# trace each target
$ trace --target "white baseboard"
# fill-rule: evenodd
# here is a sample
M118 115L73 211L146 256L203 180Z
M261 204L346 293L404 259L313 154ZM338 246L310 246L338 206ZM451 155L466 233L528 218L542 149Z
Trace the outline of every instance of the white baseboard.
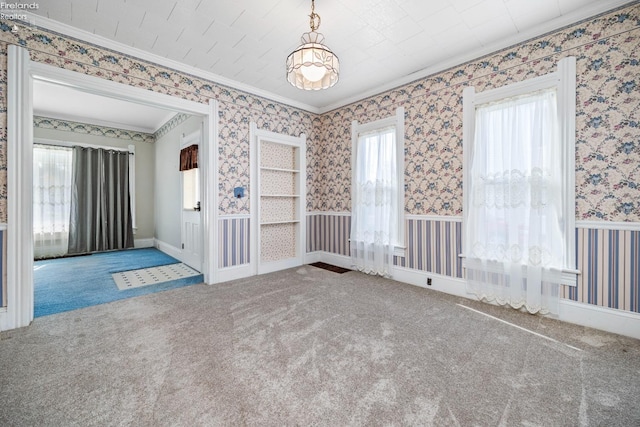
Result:
M300 257L295 257L297 258L292 258L270 262L262 262L258 267L258 274L264 274L282 270L297 267L301 265Z
M471 299L475 299L474 296L466 292L466 281L463 279L451 277L424 271L395 266L392 270L392 279L405 283L453 295ZM431 285L427 285L427 279L432 279Z
M322 262L322 258L325 253L320 251L315 251L317 252L309 252L305 254L304 259L304 264L311 264L317 262Z
M576 302L571 300L561 299L560 301L559 320L630 337L640 339L640 314L636 313Z
M144 239L134 239L134 248L142 248L155 247L155 239L153 238L146 238Z
M253 275L252 271L251 264L243 264L239 265L230 267L220 268L217 275L217 283L220 283L243 278L249 277Z
M640 314L621 310L613 309L561 299L558 319L562 321L635 338L640 340ZM466 292L466 281L463 279L446 276L424 271L395 266L392 270L392 279L405 283L457 296L475 300L475 296ZM324 262L346 268L351 268L351 262L349 257L320 251L306 254L305 262ZM427 285L427 278L432 278L432 285Z
M157 239L154 239L154 246L163 252L181 261L182 261L182 250L175 247L167 243L161 241Z
M353 266L350 257L326 252L319 252L320 255L318 260L315 262L322 262L343 268L349 269L353 270Z

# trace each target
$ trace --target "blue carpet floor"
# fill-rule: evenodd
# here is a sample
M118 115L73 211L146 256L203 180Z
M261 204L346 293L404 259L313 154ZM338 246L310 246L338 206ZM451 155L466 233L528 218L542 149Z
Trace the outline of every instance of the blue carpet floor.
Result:
M39 261L34 261L34 316L39 317L77 309L141 295L157 292L203 282L203 276L200 275L133 289L119 290L112 278L112 273L177 263L180 261L154 248L144 248L93 254L91 255Z

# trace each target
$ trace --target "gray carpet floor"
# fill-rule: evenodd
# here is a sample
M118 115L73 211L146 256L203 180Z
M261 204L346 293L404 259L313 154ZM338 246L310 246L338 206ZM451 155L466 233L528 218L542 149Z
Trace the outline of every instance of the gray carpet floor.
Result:
M94 425L175 426L413 425L430 426L640 426L640 341L492 306L354 272L341 275L309 266L211 286L196 285L36 319L31 327L0 333L0 426L90 426ZM556 340L546 339L467 309L462 304Z

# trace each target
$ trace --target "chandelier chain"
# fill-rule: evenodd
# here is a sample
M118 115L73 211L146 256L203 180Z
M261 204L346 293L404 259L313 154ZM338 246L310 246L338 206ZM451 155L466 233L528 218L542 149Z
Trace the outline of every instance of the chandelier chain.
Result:
M311 10L311 14L309 15L310 19L310 27L312 31L313 32L314 32L319 28L321 21L321 19L319 15L315 13L315 9L314 0L312 0Z

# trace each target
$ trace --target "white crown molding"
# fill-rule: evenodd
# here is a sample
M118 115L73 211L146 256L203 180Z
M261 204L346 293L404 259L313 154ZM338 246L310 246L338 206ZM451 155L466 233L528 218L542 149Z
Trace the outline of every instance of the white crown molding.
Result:
M458 55L383 85L323 107L316 107L300 102L248 85L169 59L123 44L29 12L24 12L27 17L27 23L33 25L131 56L233 88L288 105L316 114L323 114L367 98L377 95L474 60L541 36L601 14L635 3L635 1L623 0L600 0L570 13L561 16L529 30L488 45L481 49Z
M320 109L261 89L232 80L216 74L212 73L136 48L109 39L33 13L25 11L24 14L27 18L26 23L30 25L39 27L51 31L120 53L194 76L222 85L294 107L316 114L320 114Z
M481 49L457 55L424 69L420 70L376 88L320 108L319 114L323 114L345 106L383 93L400 87L424 78L500 51L527 41L575 24L587 19L616 9L625 5L629 5L637 1L621 0L600 0L573 12L548 21L541 25L513 36L488 45Z

